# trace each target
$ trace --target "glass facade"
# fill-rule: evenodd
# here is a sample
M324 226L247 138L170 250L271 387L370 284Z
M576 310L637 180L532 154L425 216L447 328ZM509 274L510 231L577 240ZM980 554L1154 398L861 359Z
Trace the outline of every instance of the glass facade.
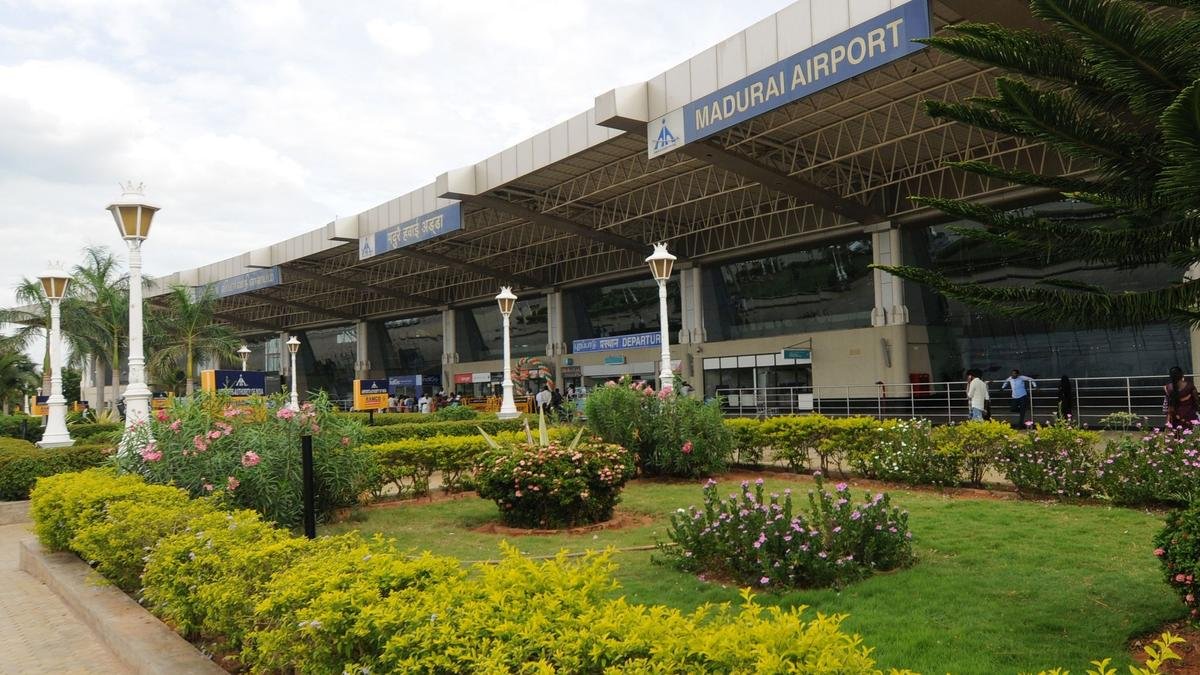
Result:
M502 317L496 304L490 304L462 310L456 313L458 322L458 350L461 360L466 362L499 359L503 359L503 332ZM547 313L545 296L538 296L533 298L518 300L510 317L511 358L544 355L548 340Z
M356 330L354 326L340 327L307 331L299 337L301 343L297 366L303 369L306 377L305 386L310 391L325 390L334 400L347 400L352 398L352 393L357 347Z
M615 336L650 332L660 329L658 283L651 277L628 282L572 289L564 292L564 338L568 343L572 340ZM667 281L668 328L673 336L682 326L678 277L674 276Z
M703 287L705 307L705 328L709 341L731 340L870 326L870 317L874 302L872 272L869 268L872 258L870 239L866 238L723 264L704 270Z
M920 301L931 329L931 353L935 379L958 379L966 368L980 368L988 379L1003 379L1013 367L1032 377L1099 377L1165 373L1172 365L1187 367L1191 360L1187 328L1162 322L1135 329L1076 328L1045 321L1001 316L940 297L922 288L910 301ZM975 223L959 223L911 233L907 250L915 253L908 258L916 264L930 267L957 281L986 282L1002 285L1028 285L1051 279L1086 283L1110 290L1140 291L1182 280L1182 270L1165 265L1148 266L1130 270L1087 263L1074 258L1069 250L1052 251L1037 256L1001 249L994 243L973 239L952 230L981 228ZM1077 204L1051 204L1038 209L1061 213L1079 212L1087 207Z
M416 374L440 376L443 332L442 318L439 313L421 316L391 320L382 323L383 332L382 337L383 368L390 374Z

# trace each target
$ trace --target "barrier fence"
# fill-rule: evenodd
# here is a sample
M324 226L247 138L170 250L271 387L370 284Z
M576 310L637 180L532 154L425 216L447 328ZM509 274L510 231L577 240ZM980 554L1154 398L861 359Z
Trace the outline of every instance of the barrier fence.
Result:
M789 414L818 413L828 416L870 416L878 418L926 418L935 423L948 423L968 420L969 414L965 381L948 382L761 388L733 388L717 390L726 416L764 417ZM1121 412L1142 417L1149 425L1162 425L1164 418L1163 407L1165 376L1074 378L1068 413L1080 423L1092 427L1101 427L1100 420L1113 413ZM1031 394L1031 418L1038 423L1050 422L1059 412L1059 379L1037 379ZM1002 381L988 382L992 418L1007 421L1017 419L1018 413L1010 411L1011 391L1001 388Z

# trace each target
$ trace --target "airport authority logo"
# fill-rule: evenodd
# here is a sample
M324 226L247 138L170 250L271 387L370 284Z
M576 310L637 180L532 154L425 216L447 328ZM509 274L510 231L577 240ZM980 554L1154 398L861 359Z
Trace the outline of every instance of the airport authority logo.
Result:
M371 242L371 236L361 238L359 256L360 260L361 260L375 256Z
M647 126L647 149L649 158L653 158L678 148L687 143L684 121L683 109L677 109L649 122Z

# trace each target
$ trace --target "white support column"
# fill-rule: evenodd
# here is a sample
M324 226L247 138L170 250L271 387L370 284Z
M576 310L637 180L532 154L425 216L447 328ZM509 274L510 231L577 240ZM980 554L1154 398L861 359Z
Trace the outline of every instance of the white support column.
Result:
M564 317L562 292L553 291L546 294L547 318L547 332L548 340L545 353L548 358L556 359L566 353L563 322Z
M359 320L355 323L356 345L356 352L355 375L356 379L368 379L371 367L368 348L369 344L368 329L368 322Z
M290 333L286 331L279 332L280 356L280 360L279 371L281 375L291 377L290 360L286 344L290 337Z
M704 315L701 267L691 267L678 270L680 283L682 323L678 338L680 344L697 345L705 341Z
M873 273L875 305L872 311L872 325L876 327L890 325L906 325L909 319L908 310L904 301L903 285L901 280L888 273L875 269ZM892 227L889 221L866 227L872 238L873 263L877 265L896 265L902 263L899 230Z
M450 392L453 386L450 371L452 365L459 362L459 355L456 350L456 310L449 308L443 308L441 312L442 320L443 343L442 358L442 388Z

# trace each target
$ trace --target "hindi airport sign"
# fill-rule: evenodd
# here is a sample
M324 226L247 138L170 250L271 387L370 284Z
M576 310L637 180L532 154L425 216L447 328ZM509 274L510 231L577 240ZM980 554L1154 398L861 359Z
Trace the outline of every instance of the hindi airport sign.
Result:
M572 353L580 353L656 347L661 345L661 335L660 331L609 337L572 340Z
M363 260L462 229L461 203L456 202L447 206L408 220L396 225L360 238L359 247L359 259Z
M652 158L704 138L771 110L798 100L924 49L914 39L931 37L932 29L928 0L910 1L744 78L650 121L647 125L647 155Z
M228 297L242 293L259 290L281 284L281 274L279 266L257 270L218 281L210 284L217 298Z

